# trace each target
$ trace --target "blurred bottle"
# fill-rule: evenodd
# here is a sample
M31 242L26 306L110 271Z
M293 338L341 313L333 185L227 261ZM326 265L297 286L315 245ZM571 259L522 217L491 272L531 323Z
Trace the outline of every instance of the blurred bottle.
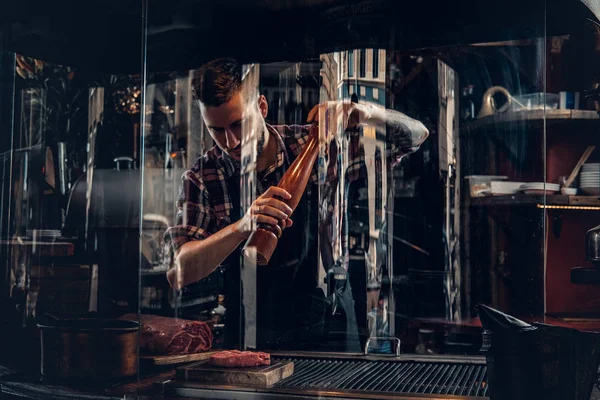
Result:
M474 85L468 85L462 89L461 99L460 106L460 116L461 120L472 120L476 118L475 110L474 95Z

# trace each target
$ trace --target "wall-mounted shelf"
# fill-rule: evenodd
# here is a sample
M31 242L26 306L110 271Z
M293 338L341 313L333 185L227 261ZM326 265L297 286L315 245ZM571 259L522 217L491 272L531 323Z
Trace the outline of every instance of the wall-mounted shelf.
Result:
M501 113L481 118L464 124L464 129L468 131L474 131L480 129L488 129L493 127L500 128L507 128L511 125L532 125L542 127L545 119L547 125L554 125L563 123L567 123L571 124L575 122L592 126L598 126L600 118L596 111L586 110L553 109L547 110L527 110Z
M157 268L155 269L141 269L140 274L142 276L166 276L168 269L162 268L163 269Z
M533 195L518 194L514 195L491 196L485 197L476 197L470 198L470 205L476 207L499 206L535 206L539 205L554 206L569 206L574 208L579 207L600 207L600 197L592 196L577 196L549 195L544 197L543 195Z

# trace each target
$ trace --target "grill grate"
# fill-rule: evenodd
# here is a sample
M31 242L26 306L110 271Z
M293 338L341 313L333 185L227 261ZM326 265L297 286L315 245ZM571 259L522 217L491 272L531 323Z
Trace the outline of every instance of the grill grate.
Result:
M390 393L421 394L435 394L480 397L486 397L488 388L485 365L458 363L403 361L382 361L293 358L276 358L280 361L294 361L294 374L278 383L275 387L289 389L337 390L352 391L370 391Z

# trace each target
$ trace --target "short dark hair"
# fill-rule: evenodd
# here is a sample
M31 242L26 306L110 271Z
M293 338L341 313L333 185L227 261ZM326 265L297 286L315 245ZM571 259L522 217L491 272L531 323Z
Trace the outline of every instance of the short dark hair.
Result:
M242 66L235 59L229 58L221 58L208 62L194 72L192 82L193 93L196 99L206 106L218 106L227 102L238 92L242 89Z

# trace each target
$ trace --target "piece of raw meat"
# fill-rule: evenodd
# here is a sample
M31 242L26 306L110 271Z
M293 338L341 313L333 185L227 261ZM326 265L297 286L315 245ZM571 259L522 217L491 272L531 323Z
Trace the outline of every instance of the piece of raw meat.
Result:
M142 314L140 317L141 321L140 340L140 348L150 354L163 355L176 355L197 353L209 350L212 345L213 335L211 330L207 324L200 321L196 321ZM138 314L126 314L120 318L122 319L138 321Z
M223 351L213 355L210 359L210 363L216 366L227 367L254 367L262 365L270 365L270 354L262 352L243 351L235 350L231 350L227 351Z

